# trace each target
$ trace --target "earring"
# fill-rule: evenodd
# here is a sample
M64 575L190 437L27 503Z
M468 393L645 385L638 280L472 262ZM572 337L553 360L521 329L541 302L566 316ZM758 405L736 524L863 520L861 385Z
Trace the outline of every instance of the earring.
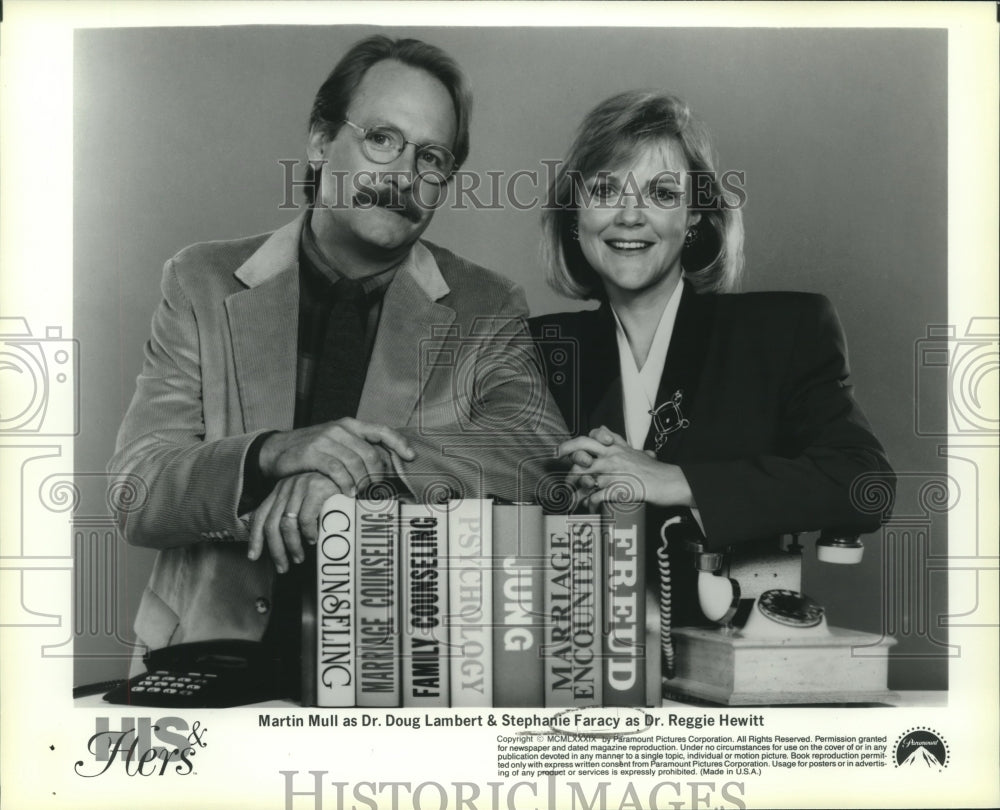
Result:
M571 237L574 241L579 241L579 233L578 226L576 222L575 222L570 225L569 229L569 233Z
M698 236L698 231L693 227L687 229L684 239L684 247L690 247L697 240Z

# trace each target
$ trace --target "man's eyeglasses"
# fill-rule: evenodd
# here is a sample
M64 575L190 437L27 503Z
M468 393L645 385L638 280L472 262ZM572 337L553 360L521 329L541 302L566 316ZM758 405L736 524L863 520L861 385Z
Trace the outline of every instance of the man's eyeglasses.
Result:
M391 126L381 125L365 128L344 118L344 122L357 132L361 138L362 150L366 157L375 163L386 164L396 159L404 150L407 144L414 144L417 175L428 182L436 184L444 184L456 168L456 158L446 147L436 144L419 144L406 140L400 131Z

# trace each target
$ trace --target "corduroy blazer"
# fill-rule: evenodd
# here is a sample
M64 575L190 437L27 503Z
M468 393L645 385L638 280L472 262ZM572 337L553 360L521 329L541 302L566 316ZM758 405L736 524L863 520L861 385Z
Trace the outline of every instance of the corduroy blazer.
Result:
M135 394L124 419L109 470L142 482L135 506L121 515L120 524L128 542L160 549L134 625L139 641L150 647L217 638L261 639L268 620L275 572L266 552L256 563L246 559L247 519L237 514L246 451L261 431L291 429L294 413L299 283L298 256L303 216L273 234L188 247L165 264L161 301L155 313ZM566 438L565 426L537 371L523 317L528 314L522 289L509 280L428 243L418 243L387 288L357 417L402 430L418 455L412 463L394 459L404 484L420 500L448 491L457 495L532 498L556 444Z

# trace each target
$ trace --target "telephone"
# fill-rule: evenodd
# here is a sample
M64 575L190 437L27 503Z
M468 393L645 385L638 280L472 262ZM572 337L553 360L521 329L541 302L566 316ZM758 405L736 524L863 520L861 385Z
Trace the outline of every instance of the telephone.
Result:
M270 649L259 642L235 639L187 643L148 652L143 659L148 672L132 678L104 695L104 700L108 703L165 707L209 708L234 706L289 697L291 693L288 674Z
M770 551L744 554L732 549L709 551L694 518L682 511L667 518L661 527L657 557L660 575L662 669L665 693L732 705L799 703L839 703L876 702L892 697L886 688L888 648L896 642L892 638L828 625L823 606L801 592L802 547L796 534L782 539ZM677 544L690 553L697 573L697 600L709 627L671 627L668 544ZM824 530L817 541L817 558L824 563L855 564L861 561L864 549L858 537Z

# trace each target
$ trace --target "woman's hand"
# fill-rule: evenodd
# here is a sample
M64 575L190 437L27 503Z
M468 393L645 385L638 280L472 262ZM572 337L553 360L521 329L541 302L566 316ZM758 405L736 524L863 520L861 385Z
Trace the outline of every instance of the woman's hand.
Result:
M631 492L635 495L624 499L662 506L695 506L689 485L681 469L676 466L657 461L652 451L639 451L631 447L623 437L603 426L591 431L588 436L571 439L560 446L558 452L559 457L571 462L568 479L588 509L595 512L605 500L622 500L622 494Z
M303 473L282 478L254 512L251 521L248 557L251 561L260 558L265 542L278 574L285 573L289 567L289 557L293 563L301 563L305 557L302 540L313 546L317 542L318 522L323 504L328 497L341 491L340 487L325 475L318 473Z

